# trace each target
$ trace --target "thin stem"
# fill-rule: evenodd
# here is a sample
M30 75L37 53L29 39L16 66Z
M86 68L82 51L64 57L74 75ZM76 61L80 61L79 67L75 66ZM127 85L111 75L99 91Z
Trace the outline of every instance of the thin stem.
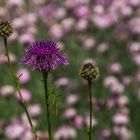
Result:
M49 135L49 140L52 140L52 136L51 127L50 112L49 98L48 85L48 81L47 83L48 79L48 73L44 71L42 72L44 81L45 97L46 108L47 118L48 131Z
M92 106L92 100L91 87L91 82L92 81L88 80L88 91L89 95L90 109L90 121L89 134L88 132L89 136L89 140L92 140L92 109L93 111Z
M10 60L9 53L7 45L7 38L4 38L4 42L6 55L8 61L8 65L10 70L10 72L13 78L18 92L20 97L20 101L23 108L25 112L28 119L30 125L33 133L34 133L36 140L39 140L38 136L37 136L34 128L32 123L31 118L29 114L23 99L22 96L22 94L20 90L19 81L14 71Z

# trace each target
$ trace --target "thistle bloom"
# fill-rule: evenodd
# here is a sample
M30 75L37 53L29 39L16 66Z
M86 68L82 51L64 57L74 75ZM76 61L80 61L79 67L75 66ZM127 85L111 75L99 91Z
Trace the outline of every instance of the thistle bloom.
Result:
M9 36L13 31L12 27L8 21L4 21L0 22L0 37L5 38Z
M25 50L25 55L23 59L22 58L22 63L28 65L32 65L34 69L39 70L37 71L42 71L51 72L57 68L59 62L60 63L63 65L67 65L68 64L68 60L67 57L60 54L60 51L57 43L53 41L37 41L33 43L30 47Z

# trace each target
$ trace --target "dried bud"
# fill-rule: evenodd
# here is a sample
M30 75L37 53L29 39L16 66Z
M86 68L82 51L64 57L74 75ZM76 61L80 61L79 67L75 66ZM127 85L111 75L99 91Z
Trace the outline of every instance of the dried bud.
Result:
M99 70L97 66L93 63L91 62L87 62L89 63L85 63L82 67L80 71L81 78L82 76L85 80L92 81L97 79L99 75Z
M12 27L8 21L4 21L0 22L0 37L5 38L9 36L13 31Z

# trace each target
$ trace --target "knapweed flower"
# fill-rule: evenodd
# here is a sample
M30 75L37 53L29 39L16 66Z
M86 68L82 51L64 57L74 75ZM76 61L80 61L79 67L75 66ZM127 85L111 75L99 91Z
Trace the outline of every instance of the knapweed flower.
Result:
M0 22L0 37L5 38L9 36L10 36L10 35L13 31L12 27L8 21L4 21Z
M97 66L93 63L92 62L89 62L85 63L82 67L80 71L80 76L86 80L91 81L96 80L98 78L99 74L99 70Z
M68 60L66 56L61 55L58 45L59 44L53 41L35 41L30 47L25 50L25 54L24 58L23 58L21 63L24 64L28 65L32 65L34 69L39 70L37 71L42 71L51 72L57 68L59 62L60 63L63 65L67 65L68 64Z

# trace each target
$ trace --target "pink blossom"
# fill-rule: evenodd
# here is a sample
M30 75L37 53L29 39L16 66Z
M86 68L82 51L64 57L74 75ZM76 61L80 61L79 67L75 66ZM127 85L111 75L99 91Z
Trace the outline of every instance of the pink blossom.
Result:
M62 25L58 24L55 24L51 26L49 30L49 34L56 39L58 39L62 37L64 33L63 34Z
M16 74L18 78L19 76L19 81L22 85L23 84L27 83L30 79L30 74L28 70L24 68L20 68L17 72Z
M79 19L79 20L76 25L75 29L79 31L83 31L86 30L87 26L88 28L88 21L85 19Z
M121 113L116 113L113 117L113 122L117 125L123 125L127 124L129 120L128 118L129 117Z
M63 114L64 118L69 119L71 119L75 117L77 113L75 109L73 108L69 108L65 110Z
M98 53L103 53L107 51L109 47L107 43L105 42L103 42L99 44L98 43L97 50Z
M128 47L131 52L136 52L140 51L140 43L138 42L133 42L129 43Z
M74 12L77 17L81 18L85 17L89 17L90 15L90 11L88 7L86 6L79 6L77 7L76 7Z
M140 17L135 17L131 18L131 19L128 24L129 26L130 31L135 34L140 34L140 27L139 29L140 25Z
M27 44L33 42L35 40L34 36L30 33L24 33L20 35L19 38L19 42L22 44Z
M54 137L55 140L68 139L75 139L77 135L76 131L73 127L69 126L60 126L62 127L58 128L59 129L55 132Z
M13 86L9 85L5 85L5 86L0 87L0 95L3 96L8 96L13 94L15 90Z
M64 31L64 32L68 32L71 31L74 26L75 22L74 18L66 18L64 19L63 19L62 23L62 27Z
M23 7L22 6L24 5L24 1L22 0L8 0L7 4L11 6Z
M22 123L22 122L17 121L19 120L15 120L5 128L5 135L10 139L15 139L20 138L23 133L25 129L25 127Z
M127 140L131 140L132 138L132 134L130 130L129 130L124 126L115 126L114 128L114 132L120 139Z
M40 115L41 111L40 105L36 104L32 105L31 104L28 108L28 110L30 114L32 117L36 117L36 116Z
M76 116L74 120L75 125L76 127L81 128L83 126L84 120L82 116Z
M90 116L88 114L84 119L85 124L88 126L90 125ZM97 121L93 116L92 119L92 127L97 125Z
M55 85L58 86L67 86L70 82L68 78L66 77L62 77L58 78L55 82Z
M68 96L67 95L66 102L68 105L73 105L77 103L79 99L77 95L72 94Z
M26 102L30 101L31 97L31 93L26 89L21 89L21 93L24 101ZM16 97L19 101L20 99L20 97L18 91L16 91Z
M56 11L54 15L56 19L61 19L65 17L67 13L66 9L63 7L59 7Z
M129 101L128 97L123 95L119 97L118 100L118 105L121 107L128 105Z
M118 18L115 14L110 13L108 14L104 14L100 15L102 14L98 15L93 15L92 20L95 25L100 28L103 29L107 28L111 26L115 23L117 22Z
M117 62L116 62L112 64L111 64L109 68L109 71L113 73L117 73L121 72L122 68L121 64Z
M0 57L0 64L7 63L7 57L3 54L1 54ZM9 52L9 56L12 64L13 63L16 61L16 56L14 54L10 53Z

